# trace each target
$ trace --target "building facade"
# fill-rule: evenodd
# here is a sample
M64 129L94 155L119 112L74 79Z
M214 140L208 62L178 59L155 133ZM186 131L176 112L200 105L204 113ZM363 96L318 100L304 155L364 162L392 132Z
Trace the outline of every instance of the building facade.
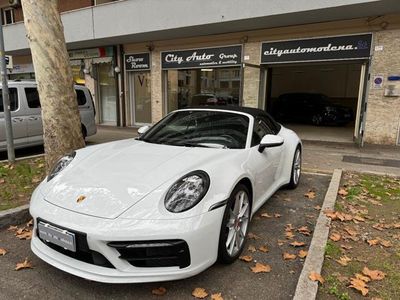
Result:
M335 134L335 140L394 145L400 145L400 3L390 0L372 1L332 1L328 2L300 0L282 7L278 1L219 1L217 6L214 1L163 1L159 0L139 1L126 0L103 4L91 1L60 1L60 9L75 82L89 87L95 99L98 123L122 126L139 126L156 122L175 109L205 104L238 105L262 108L275 116L278 103L287 95L307 95L320 105L329 99L335 106L327 106L327 110L342 109L351 112L352 120L345 126L337 127L288 124L299 131L312 132L313 139L329 140L329 134ZM10 78L33 78L34 74L23 25L20 20L4 26L6 52L13 56L14 68L9 74ZM311 113L310 100L298 100L287 111L294 117ZM312 113L311 118L318 121L319 114ZM62 7L63 2L69 2L69 7Z

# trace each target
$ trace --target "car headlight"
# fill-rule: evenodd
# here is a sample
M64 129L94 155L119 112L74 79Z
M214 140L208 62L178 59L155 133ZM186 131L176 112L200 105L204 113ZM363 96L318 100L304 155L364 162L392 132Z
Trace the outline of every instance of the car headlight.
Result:
M53 167L49 173L48 177L47 178L47 182L48 182L61 172L63 169L67 167L74 158L76 154L76 153L74 150L72 153L65 156L60 159Z
M178 213L186 211L192 208L201 201L207 192L209 187L210 182L208 174L206 172L198 170L189 173L181 178L173 184L166 195L164 203L167 210L171 212Z

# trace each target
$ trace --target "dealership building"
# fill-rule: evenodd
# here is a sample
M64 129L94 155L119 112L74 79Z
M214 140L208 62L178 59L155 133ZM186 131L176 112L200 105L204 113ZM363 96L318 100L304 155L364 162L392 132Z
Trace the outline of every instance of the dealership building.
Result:
M400 145L400 0L333 0L329 1L307 0L290 1L196 0L157 0L81 1L59 1L71 66L76 84L85 84L92 92L97 110L97 123L106 125L135 127L156 122L175 109L204 104L238 105L261 108L284 119L287 126L296 130L303 137L314 140ZM1 0L6 53L12 56L13 68L9 70L9 79L24 79L35 78L19 0L10 6L9 1ZM322 114L335 114L339 110L348 112L349 121L342 124L320 124ZM276 108L285 98L287 107L277 112ZM309 116L309 121L298 122L298 116Z

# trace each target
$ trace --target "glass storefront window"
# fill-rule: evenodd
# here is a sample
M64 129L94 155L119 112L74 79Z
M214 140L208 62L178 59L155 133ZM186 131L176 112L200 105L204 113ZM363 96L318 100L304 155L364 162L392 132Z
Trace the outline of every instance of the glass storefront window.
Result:
M168 112L174 110L192 106L213 105L239 105L240 85L240 68L233 68L196 69L176 70L168 70L168 81L167 85L168 93L168 101L167 106Z
M81 66L79 65L73 65L71 66L73 77L73 79L76 84L85 85L85 77Z

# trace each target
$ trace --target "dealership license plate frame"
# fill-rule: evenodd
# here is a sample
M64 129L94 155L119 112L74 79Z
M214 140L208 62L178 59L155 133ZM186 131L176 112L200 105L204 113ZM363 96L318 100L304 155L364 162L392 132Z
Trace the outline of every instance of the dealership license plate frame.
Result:
M72 252L76 252L76 238L75 234L69 231L43 221L38 221L38 234L41 239L52 244L54 244Z

